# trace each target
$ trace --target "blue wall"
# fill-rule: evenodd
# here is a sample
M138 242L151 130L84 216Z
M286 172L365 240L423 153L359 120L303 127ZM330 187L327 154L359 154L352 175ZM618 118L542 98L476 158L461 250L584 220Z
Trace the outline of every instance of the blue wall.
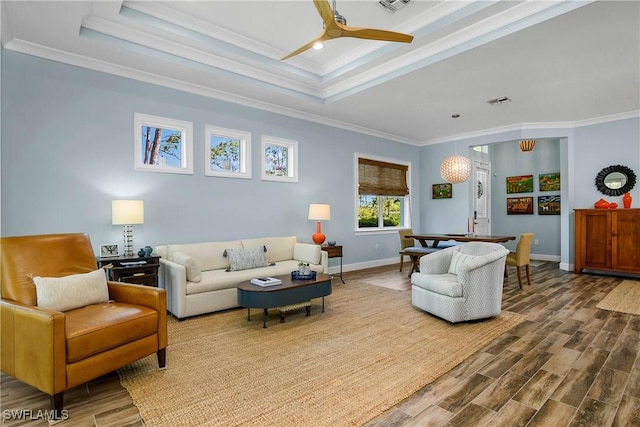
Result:
M316 223L307 219L309 203L331 204L331 220L323 224L323 232L331 239L345 245L345 263L358 264L381 259L397 259L398 233L355 236L355 152L410 162L419 157L420 148L144 83L3 50L2 73L2 234L13 235L64 232L88 232L97 253L100 243L122 243L121 227L111 225L111 199L137 198L145 200L145 223L134 227L135 246L273 236L297 235L299 241L310 242ZM194 122L194 175L183 175L133 171L133 121L135 112ZM252 180L204 176L204 128L206 124L252 132ZM260 140L262 134L299 141L299 183L265 182L260 179ZM413 216L418 217L420 178L416 163L411 168L415 192Z
M538 178L539 174L560 173L560 141L553 139L539 139L531 152L522 153L517 142L496 143L490 146L492 170L492 233L498 235L519 235L524 232L533 232L538 243L532 246L532 253L560 257L560 215L537 215L537 200L538 196L555 195L560 195L560 191L546 192L539 192ZM506 177L533 174L534 184L533 192L518 194L506 194ZM533 197L534 203L534 215L507 215L506 200L510 197ZM515 242L509 242L508 246L515 251Z
M452 154L454 144L458 153L462 152L464 147L488 144L491 155L492 170L499 175L493 179L492 221L494 234L516 234L533 229L540 241L539 245L532 247L532 253L543 259L556 259L560 256L561 268L572 270L574 238L573 225L574 218L573 209L593 207L593 203L601 197L622 205L621 198L606 197L598 192L594 184L595 177L602 168L619 163L630 168L638 174L640 170L640 119L635 112L632 118L594 124L578 124L574 127L554 128L552 124L547 128L504 132L464 139L455 143L435 145L424 147L420 157L423 176L422 204L420 214L420 231L430 231L456 228L455 232L464 232L469 208L470 183L454 184L452 199L443 204L441 200L432 200L429 193L431 184L441 181L437 165L446 157ZM506 197L505 176L557 172L561 173L561 194L562 209L558 224L558 217L524 216L507 216L503 201ZM525 157L519 151L516 141L525 138L533 138L539 141L530 157ZM630 192L634 199L633 207L639 207L636 201L640 195L640 184ZM541 194L534 185L534 198ZM505 246L513 249L515 245L511 242Z
M135 227L136 246L170 243L236 239L250 237L294 235L308 243L316 225L306 217L309 203L330 203L333 217L322 226L329 239L345 244L345 264L354 269L397 261L398 233L355 235L355 152L411 162L413 230L464 232L469 209L470 183L455 184L452 200L431 200L431 184L440 182L439 163L454 152L463 153L473 145L492 144L492 169L498 173L494 183L493 232L514 234L532 227L540 237L539 254L561 257L566 268L573 260L573 209L589 207L601 196L592 184L598 171L612 164L624 164L640 174L640 121L639 117L603 123L498 133L430 146L416 147L93 71L2 50L1 234L10 235L80 231L89 233L96 251L101 243L121 243L121 227L111 225L110 204L114 198L140 198L145 200L145 224ZM133 116L135 112L189 121L194 125L194 175L181 175L133 171ZM558 172L562 172L562 217L507 217L504 207L504 176ZM204 173L204 128L206 124L252 132L252 180L206 177ZM298 141L300 171L298 184L260 181L260 139L262 134ZM523 137L540 139L528 164L513 142ZM635 207L640 203L640 184L632 192Z

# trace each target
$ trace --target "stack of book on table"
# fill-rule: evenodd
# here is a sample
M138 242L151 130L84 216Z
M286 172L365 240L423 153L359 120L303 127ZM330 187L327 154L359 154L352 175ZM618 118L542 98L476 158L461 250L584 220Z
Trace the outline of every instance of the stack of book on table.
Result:
M282 283L283 282L279 279L271 277L263 277L261 278L255 278L250 280L252 284L265 287L268 286L278 285Z

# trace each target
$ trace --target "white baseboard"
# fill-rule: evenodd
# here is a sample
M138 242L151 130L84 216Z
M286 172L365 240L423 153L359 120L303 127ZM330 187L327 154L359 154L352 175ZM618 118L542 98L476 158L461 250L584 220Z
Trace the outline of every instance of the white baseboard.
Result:
M568 271L574 271L574 264L564 263L560 263L559 265L559 269L561 270Z
M343 272L355 271L360 270L377 267L385 265L398 264L399 266L399 257L395 257L393 258L384 259L378 260L374 260L360 263L348 264L343 265ZM337 266L331 266L328 270L329 274L340 274L340 265Z
M560 262L562 257L554 255L536 254L532 254L534 253L530 254L530 259L535 260L545 261L549 261Z

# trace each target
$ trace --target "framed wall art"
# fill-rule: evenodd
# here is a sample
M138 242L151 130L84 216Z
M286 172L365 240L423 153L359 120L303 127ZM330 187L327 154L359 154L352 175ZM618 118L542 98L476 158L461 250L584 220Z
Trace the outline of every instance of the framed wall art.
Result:
M554 195L552 196L538 196L538 215L560 215L560 211L561 205L560 201L561 195Z
M265 180L291 182L298 182L298 175L297 171L298 167L298 141L290 140L268 136L262 136L262 175L261 179Z
M533 175L525 175L523 176L516 176L506 177L506 182L507 194L516 193L524 193L533 192Z
M507 198L507 215L524 214L533 214L533 197L516 197L514 198Z
M142 171L184 174L193 174L192 158L193 154L193 124L189 122L166 118L134 113L134 152L135 170Z
M211 126L207 125L205 128L205 175L222 177L251 179L251 133L242 131Z
M442 183L438 184L432 184L432 199L443 199L452 198L452 183Z
M539 174L539 191L560 191L560 173L552 173L548 174Z

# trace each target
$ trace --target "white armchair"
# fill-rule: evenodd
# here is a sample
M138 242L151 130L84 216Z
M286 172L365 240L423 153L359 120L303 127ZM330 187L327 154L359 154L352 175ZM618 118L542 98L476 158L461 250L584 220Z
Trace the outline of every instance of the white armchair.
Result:
M413 273L411 277L412 291L412 304L416 307L453 323L496 316L501 313L501 306L505 263L508 250L500 244L479 242L470 242L463 245L448 248L423 256L420 260L420 272Z

